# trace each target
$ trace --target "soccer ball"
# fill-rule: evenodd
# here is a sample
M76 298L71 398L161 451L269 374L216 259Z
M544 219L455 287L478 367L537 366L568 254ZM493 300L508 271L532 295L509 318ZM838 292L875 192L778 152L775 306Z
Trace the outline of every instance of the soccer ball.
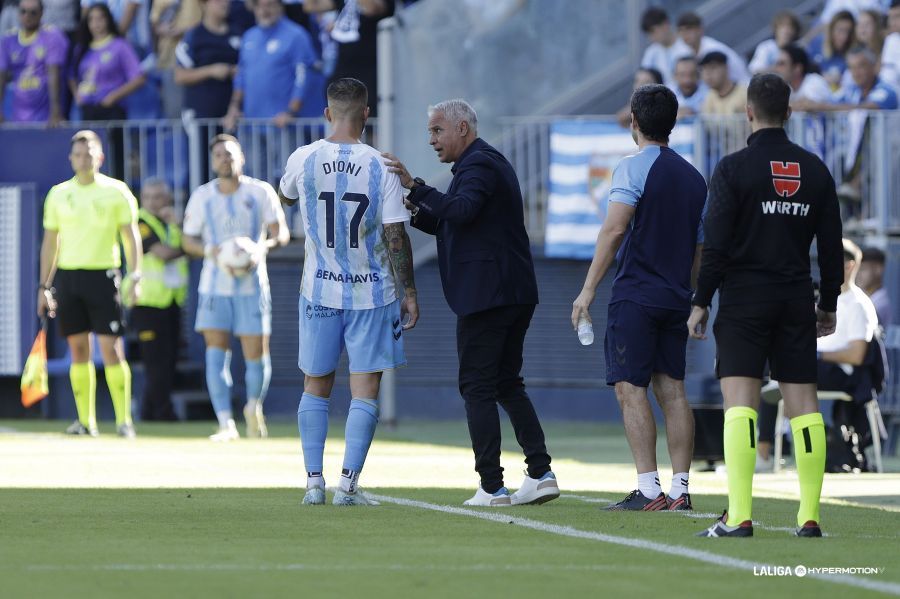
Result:
M219 245L219 251L216 260L219 267L237 277L244 276L248 274L252 268L251 253L256 245L248 237L239 237L227 240Z

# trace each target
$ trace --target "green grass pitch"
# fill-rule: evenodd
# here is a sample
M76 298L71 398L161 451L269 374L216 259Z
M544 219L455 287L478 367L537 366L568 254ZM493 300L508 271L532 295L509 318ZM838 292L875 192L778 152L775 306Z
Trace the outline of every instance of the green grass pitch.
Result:
M564 497L545 505L494 510L475 508L448 513L471 494L476 484L464 423L404 423L396 431L379 431L361 482L367 491L390 499L370 509L299 505L304 476L296 429L290 422L272 425L273 438L220 445L207 441L210 423L138 426L139 438L131 443L112 436L108 422L100 439L64 437L61 422L0 421L0 597L545 597L646 596L687 597L855 597L900 595L900 474L826 476L822 516L826 539L794 539L796 478L793 472L757 476L753 518L758 522L753 540L694 538L726 505L724 476L711 472L693 472L691 483L696 513L608 513L598 509L605 501L621 498L635 483L626 443L618 426L548 423L546 435ZM757 576L764 566L877 568L876 574ZM326 480L336 484L343 449L340 423L335 423L326 451ZM517 487L522 464L514 443L503 445L508 486ZM670 474L660 462L665 488ZM887 463L895 473L900 465L894 458ZM497 520L479 519L484 512Z

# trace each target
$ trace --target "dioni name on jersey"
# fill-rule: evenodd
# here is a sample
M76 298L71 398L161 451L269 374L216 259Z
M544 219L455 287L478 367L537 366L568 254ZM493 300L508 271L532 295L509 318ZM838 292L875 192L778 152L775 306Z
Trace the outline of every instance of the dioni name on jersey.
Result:
M338 160L334 160L330 162L325 162L321 165L325 174L327 175L334 172L350 174L354 176L358 176L362 170L362 166L353 163L348 161Z

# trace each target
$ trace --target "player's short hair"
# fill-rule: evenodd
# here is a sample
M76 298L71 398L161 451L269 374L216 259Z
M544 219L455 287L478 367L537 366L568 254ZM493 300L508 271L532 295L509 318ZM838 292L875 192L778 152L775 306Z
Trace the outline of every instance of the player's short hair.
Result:
M788 116L791 88L781 77L773 73L761 73L753 76L747 89L747 101L753 108L755 114L760 121L768 123L782 123L787 120Z
M77 143L84 143L90 146L94 146L102 151L102 143L98 134L92 130L86 130L77 131L71 138L70 143L70 147Z
M879 264L883 266L886 262L886 255L884 251L879 248L873 247L868 247L864 249L863 248L861 258L862 262L870 262ZM900 0L896 1L900 2Z
M842 240L844 261L855 261L858 265L862 260L863 254L858 245L849 239L843 238Z
M874 65L878 63L878 58L869 48L862 46L857 46L849 51L847 54L847 59L853 56L861 56L865 57L870 64Z
M211 139L208 146L210 153L215 146L221 143L233 142L233 143L237 144L240 149L241 147L240 142L235 136L228 134L218 134Z
M652 141L667 142L670 134L675 125L678 109L678 102L673 92L667 86L656 84L639 87L633 92L630 107L636 121L638 129L645 138Z
M696 66L698 66L698 61L696 57L691 55L682 56L676 60L676 66L683 62L688 62L692 63Z
M687 12L679 16L677 23L677 28L698 28L704 25L700 16L693 12Z
M462 99L450 99L428 107L427 114L430 119L435 112L440 112L455 125L465 121L468 125L470 130L477 135L477 115L473 107L466 101Z
M657 7L649 7L643 14L641 18L641 30L645 33L649 33L654 28L669 21L669 17L667 13L664 9Z
M803 48L796 44L790 44L781 49L788 55L793 65L798 64L802 66L804 75L805 75L811 72L811 66L808 53Z
M364 110L368 102L368 91L364 83L357 79L348 77L335 80L328 85L326 93L330 110L339 114L361 118L364 116Z

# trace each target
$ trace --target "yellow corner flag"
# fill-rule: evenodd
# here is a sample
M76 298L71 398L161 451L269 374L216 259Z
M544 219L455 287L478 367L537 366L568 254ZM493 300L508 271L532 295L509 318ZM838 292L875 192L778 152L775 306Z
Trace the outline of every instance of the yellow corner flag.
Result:
M36 337L24 367L20 385L21 393L21 399L23 406L30 407L48 395L49 391L47 364L46 337L46 320L43 320L41 329Z

